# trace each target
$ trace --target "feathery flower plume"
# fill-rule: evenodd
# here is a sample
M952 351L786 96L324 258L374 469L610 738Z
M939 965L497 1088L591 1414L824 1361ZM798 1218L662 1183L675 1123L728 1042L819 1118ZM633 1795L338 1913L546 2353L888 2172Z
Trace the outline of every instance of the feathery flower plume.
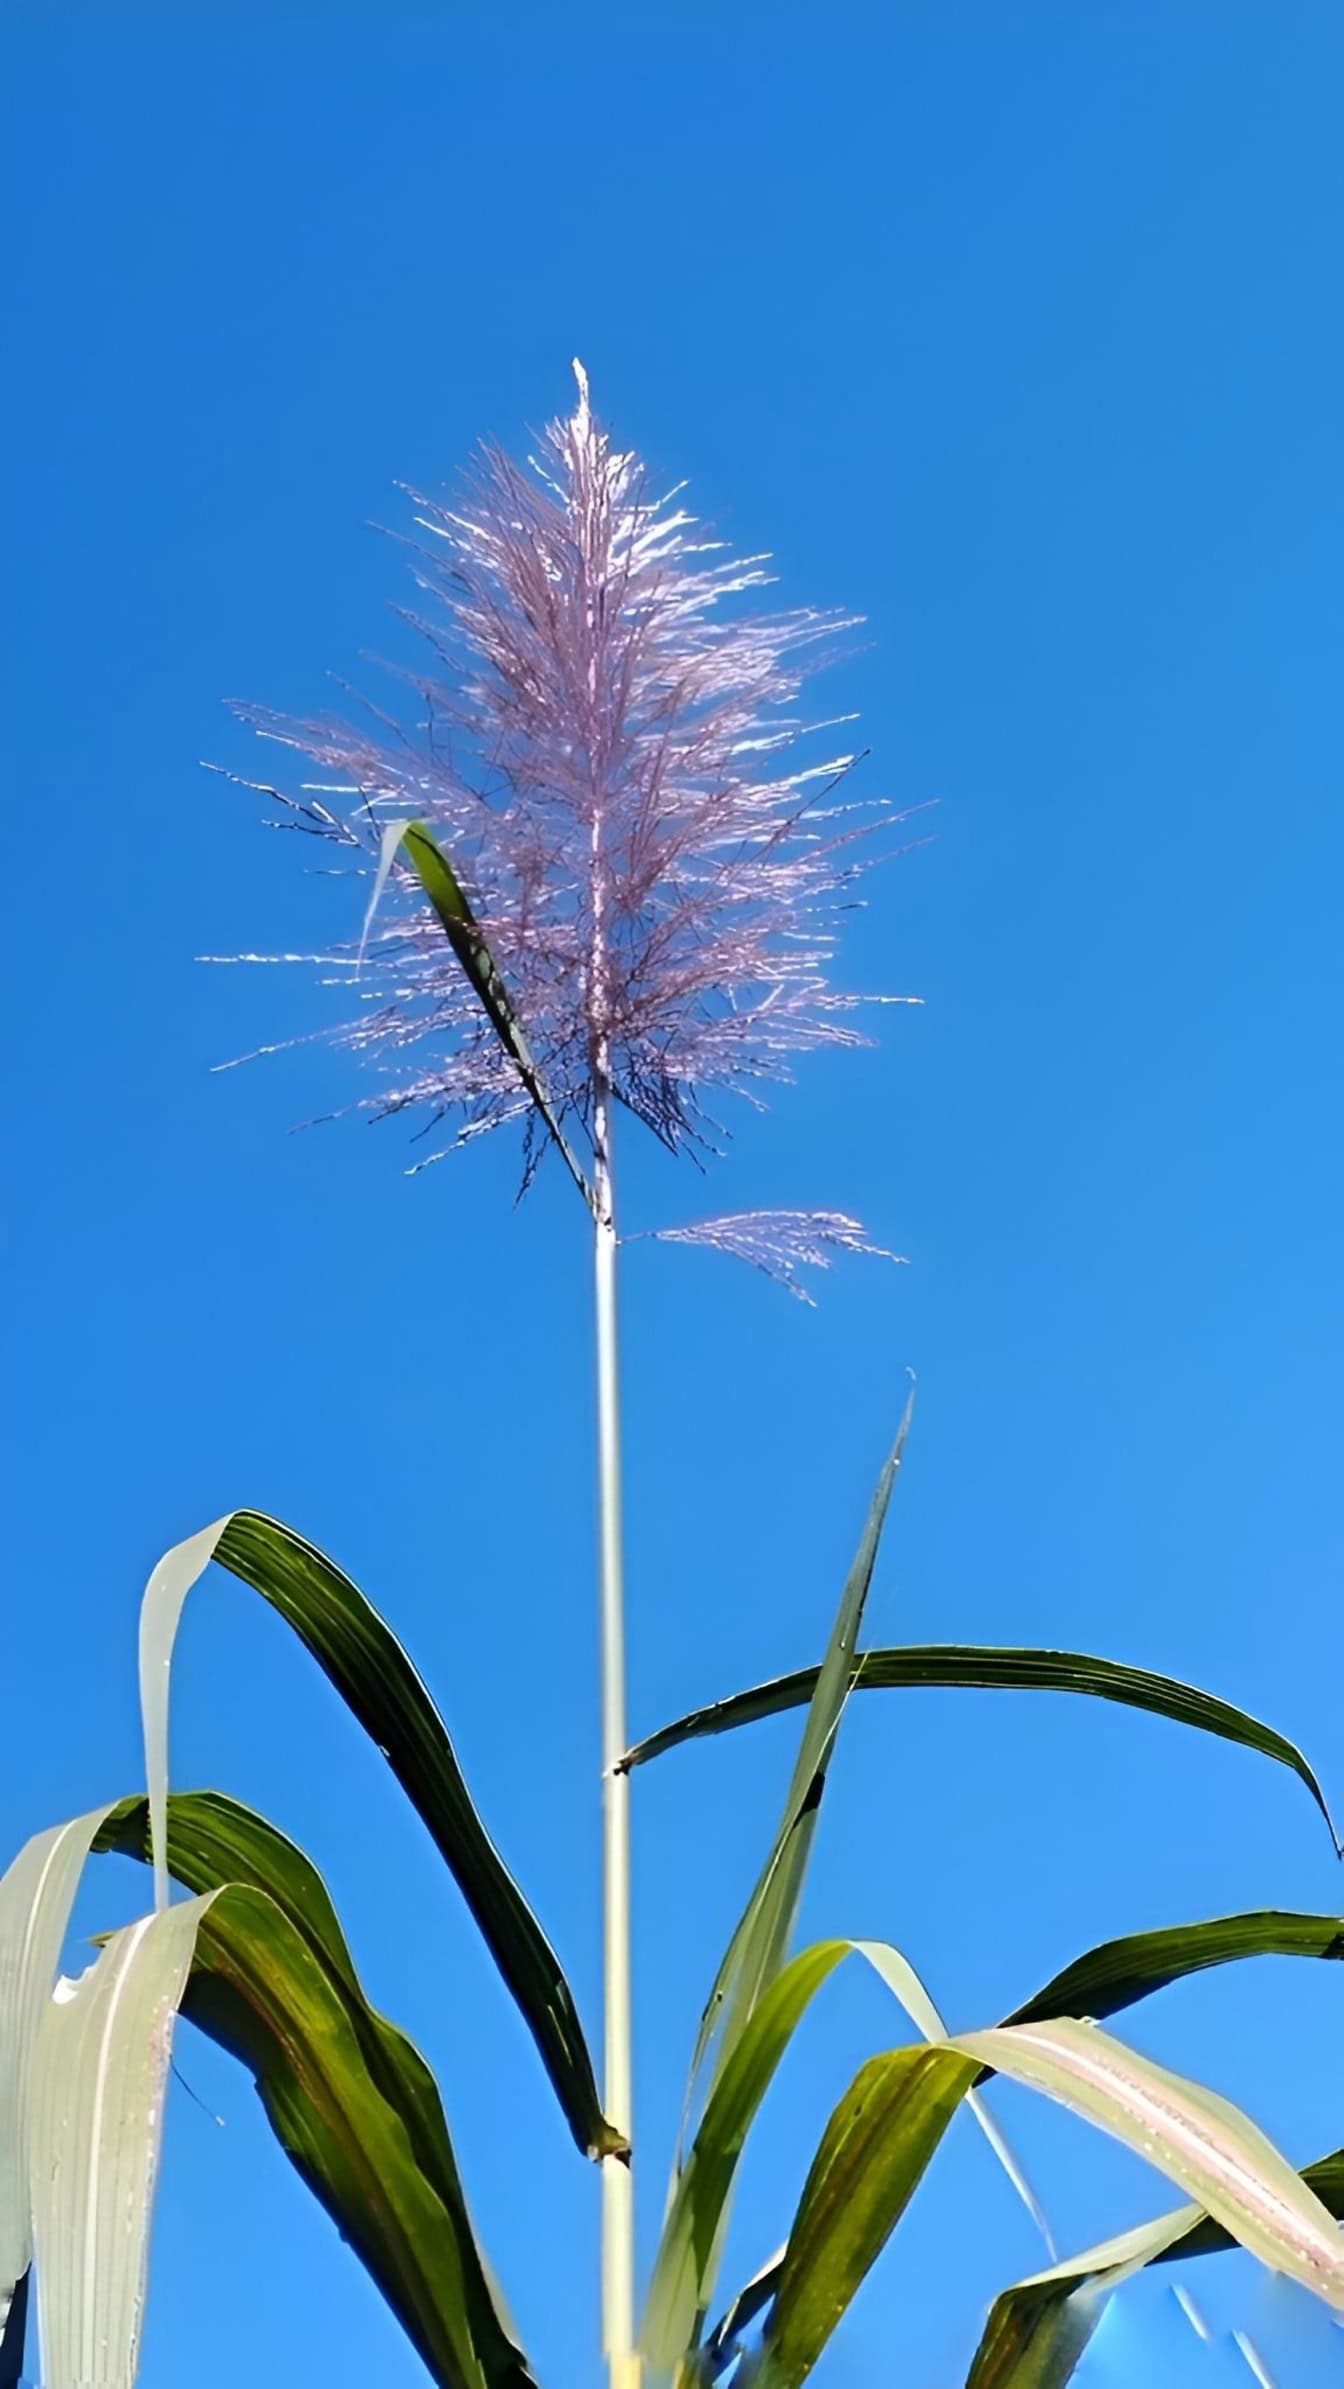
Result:
M429 669L407 674L419 702L414 730L379 712L369 730L236 708L259 733L314 758L325 775L293 795L268 787L287 824L359 854L371 873L388 823L419 818L448 853L499 968L558 1117L591 1133L595 1055L602 1055L614 1095L673 1150L713 1140L706 1099L729 1089L748 1096L815 1046L866 1043L854 1019L860 998L832 990L826 981L839 909L849 901L883 811L836 795L855 758L847 748L807 760L796 703L804 676L850 618L806 608L767 613L734 607L768 582L764 557L731 558L670 495L653 494L639 458L616 448L593 414L578 363L575 412L551 424L528 467L485 445L456 505L413 496L421 539L407 542L423 606L400 611L432 651ZM355 994L355 1011L324 1034L370 1059L385 1083L360 1106L381 1117L410 1111L450 1133L428 1159L515 1118L529 1122L529 1175L541 1145L530 1100L451 952L413 872L399 863L370 934L321 956L237 957L315 962Z
M849 1252L900 1261L903 1257L871 1242L859 1221L845 1214L829 1211L760 1210L742 1214L725 1215L692 1225L650 1231L655 1240L701 1246L743 1260L766 1274L806 1304L814 1305L814 1297L798 1274L804 1268L828 1269L838 1253Z

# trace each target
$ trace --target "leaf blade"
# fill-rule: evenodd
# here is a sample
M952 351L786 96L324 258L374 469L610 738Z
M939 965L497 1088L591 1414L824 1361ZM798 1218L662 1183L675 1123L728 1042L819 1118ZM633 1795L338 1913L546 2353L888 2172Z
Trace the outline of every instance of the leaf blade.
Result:
M462 2298L468 2327L489 2381L503 2389L532 2389L532 2375L499 2301L478 2244L434 2076L411 2040L368 2004L324 1881L303 1853L262 1816L221 1793L182 1793L169 1798L167 1856L172 1876L195 1894L240 1885L263 1895L283 1913L331 1980L373 2086L400 2120L416 2164L446 2212L457 2243ZM344 2174L324 2151L322 2134L310 2125L303 2163L281 2131L280 2142L347 2240L357 2244L363 2217L343 2203ZM133 1797L109 1812L94 1848L150 1861L148 1802ZM236 2017L225 2031L219 1999L189 1982L182 2012L234 2054L240 2027ZM409 2331L415 2304L399 2278L394 2252L383 2251L374 2279ZM248 1998L242 1950L234 1948L228 1960L238 1997ZM282 2066L283 2054L256 2041L252 2051L265 2072ZM209 1971L213 1944L199 1953L201 1972ZM216 1921L217 1932L230 1926L227 1908Z
M192 1902L146 1917L117 1933L77 1983L62 1984L46 2008L33 2056L30 2174L42 2379L49 2389L134 2389L147 2277L149 2235L173 2028L204 1903Z
M539 1072L501 973L466 895L449 862L423 822L411 821L399 826L399 839L460 965L590 1211L597 1216L598 1206L595 1192L568 1141ZM384 849L386 864L390 868L391 855Z
M1267 2264L1344 2312L1344 2241L1323 2204L1255 2124L1223 2097L1161 2067L1089 2024L1061 2017L1051 2022L1002 2027L953 2037L947 2045L1065 2105L1158 2166L1239 2242Z
M239 1509L167 1553L151 1576L141 1616L141 1677L151 1813L157 1822L166 1815L168 1683L177 1624L187 1594L211 1558L265 1599L291 1627L385 1759L444 1857L531 2032L577 2145L595 2156L625 2147L603 2116L593 2067L572 1993L550 1943L500 1856L475 1808L443 1720L403 1647L367 1598L332 1560L289 1527L255 1510ZM166 1865L157 1871L156 1898L166 1894Z
M1232 2236L1193 2203L1110 2239L1047 2271L1010 2286L994 2303L969 2373L965 2389L1065 2389L1113 2292L1144 2266L1224 2251L1237 2244ZM1304 2169L1300 2178L1337 2220L1344 2216L1344 2149Z
M1122 1937L1097 1945L1050 1980L1040 1991L1003 2020L1010 2027L1062 2016L1102 2019L1194 1973L1266 1954L1338 1961L1344 1959L1344 1917L1260 1909Z
M5 2329L10 2303L32 2259L29 2165L31 2060L56 1976L61 1951L85 1862L107 1810L100 1808L31 1837L0 1880L0 2330Z
M1330 1829L1338 1855L1342 1847L1323 1788L1303 1753L1287 1738L1234 1704L1173 1678L1088 1654L1032 1648L932 1644L876 1649L859 1654L853 1677L854 1691L926 1688L1058 1692L1102 1699L1182 1723L1266 1756L1288 1767L1303 1782ZM628 1772L693 1739L718 1735L801 1705L811 1698L819 1670L806 1667L687 1713L633 1746L621 1763Z

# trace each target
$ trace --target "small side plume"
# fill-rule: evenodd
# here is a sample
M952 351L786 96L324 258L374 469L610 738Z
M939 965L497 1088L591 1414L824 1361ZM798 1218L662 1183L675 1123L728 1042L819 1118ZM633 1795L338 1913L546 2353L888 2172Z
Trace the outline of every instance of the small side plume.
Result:
M650 1231L656 1240L703 1246L745 1261L785 1287L795 1298L814 1306L815 1298L799 1274L803 1269L828 1269L839 1253L857 1253L901 1262L905 1259L870 1241L858 1219L835 1211L763 1210L723 1216L689 1226Z

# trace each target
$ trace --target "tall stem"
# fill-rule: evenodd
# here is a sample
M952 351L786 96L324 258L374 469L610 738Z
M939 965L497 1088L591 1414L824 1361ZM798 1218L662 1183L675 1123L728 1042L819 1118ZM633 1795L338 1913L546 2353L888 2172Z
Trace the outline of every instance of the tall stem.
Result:
M608 2119L629 2139L633 2128L629 1777L615 1769L627 1746L625 1639L617 1294L617 1245L611 1151L611 1097L605 1054L599 1046L594 1067L594 1135L597 1207L595 1226L595 1294L598 1422L600 1644L604 1918L605 2108ZM639 2389L641 2368L635 2348L635 2257L633 2177L629 2162L609 2157L603 2164L602 2304L604 2345L612 2389Z

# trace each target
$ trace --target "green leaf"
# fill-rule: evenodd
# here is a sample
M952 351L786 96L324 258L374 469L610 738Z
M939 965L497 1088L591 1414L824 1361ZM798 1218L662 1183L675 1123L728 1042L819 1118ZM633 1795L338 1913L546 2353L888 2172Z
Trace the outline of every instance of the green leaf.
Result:
M1344 2240L1320 2200L1250 2119L1222 2097L1142 2057L1093 2025L1073 2018L957 2035L947 2045L1071 2108L1164 2171L1238 2242L1270 2266L1344 2312Z
M174 1878L192 1892L210 1892L226 1885L250 1885L280 1907L332 1980L376 2088L400 2120L418 2165L452 2221L470 2333L490 2379L522 2389L532 2380L497 2297L476 2240L436 2080L415 2044L368 2004L329 1893L313 1863L267 1819L221 1792L175 1792L167 1805L167 1862ZM93 1848L150 1860L148 1801L127 1798L108 1815ZM341 2207L341 2171L313 2176L313 2163L322 2161L322 2143L315 2143L315 2158L300 2167L346 2240L357 2244L363 2217ZM216 2002L188 1987L183 2014L211 2032ZM396 2279L379 2281L401 2320L408 2320Z
M449 2385L481 2379L492 2389L532 2389L532 2377L498 2302L473 2228L434 2075L410 2039L368 2004L329 1893L312 1862L258 1813L219 1792L177 1792L167 1805L167 1864L192 1892L222 1892L203 1923L181 2013L250 2067L279 2142L365 2264L436 2378ZM92 1847L148 1860L151 1839L146 1800L129 1798L111 1812ZM437 2237L445 2244L442 2280L433 2271ZM370 2178L387 2186L387 2195L370 2194Z
M597 1200L586 1174L570 1146L543 1083L499 969L455 872L423 823L414 821L388 827L387 838L395 836L410 862L462 968L587 1205L596 1217Z
M913 1395L907 1405L893 1449L879 1476L860 1544L845 1584L821 1668L810 1671L807 1717L780 1824L767 1859L726 1950L702 2015L686 2093L686 2116L691 2113L699 2079L716 2032L720 2040L711 2082L716 2079L757 2002L783 1962L800 1903L830 1756L853 1678L855 1648L889 1503L901 1463L912 1414Z
M804 2381L907 2206L974 2074L974 2061L940 2047L902 2048L869 2059L833 2113L808 2176L784 2257L755 2389L794 2389Z
M641 2335L643 2349L655 2370L675 2365L699 2340L720 2264L734 2180L747 2135L791 2039L813 1998L843 1960L854 1954L871 1966L916 2026L931 2041L944 2042L947 2030L923 1983L900 1952L884 1943L834 1939L814 1944L790 1961L770 1982L723 2063L688 2158L676 2182L655 2261ZM990 2145L1050 2245L1049 2234L1029 2186L984 2104L971 2092L968 2102Z
M1100 2244L1077 2257L1009 2288L996 2300L968 2376L966 2389L1061 2389L1070 2380L1112 2293L1144 2266L1224 2251L1236 2245L1233 2235L1192 2204ZM1300 2179L1333 2217L1344 2218L1344 2149L1304 2169Z
M166 1801L168 1688L173 1643L183 1601L211 1556L270 1603L299 1637L384 1757L429 1831L461 1889L512 1995L531 2030L575 2139L595 2157L618 2152L625 2142L603 2119L593 2067L571 1992L549 1943L499 1856L473 1804L443 1721L402 1646L363 1594L331 1560L288 1527L253 1510L238 1510L165 1555L149 1581L141 1618L141 1681L152 1817Z
M804 2379L899 2218L954 2108L984 2066L1000 2071L1055 2100L1119 2140L1197 2195L1198 2205L1099 2252L1129 2270L1175 2244L1190 2225L1211 2216L1232 2239L1336 2308L1344 2311L1344 2240L1312 2183L1299 2176L1252 2122L1225 2100L1136 2054L1093 2025L1064 2020L954 2036L940 2046L870 2060L834 2113L809 2177L784 2256L767 2328L757 2389L794 2389ZM1041 2362L1075 2363L1091 2331L1087 2295L1076 2262L1037 2279L1064 2285L1053 2293L1057 2305L1083 2286L1080 2304L1054 2316L1056 2340L1037 2339ZM1053 2389L1068 2371L973 2374L974 2389Z
M30 2065L30 2181L42 2381L47 2389L134 2389L147 2276L148 2245L174 2021L204 1903L191 1902L143 1919L113 1935L95 1963L75 1982L61 1981L45 2006Z
M1281 1955L1333 1960L1344 1959L1344 1918L1264 1909L1119 1938L1097 1946L1070 1965L1005 2020L1011 2026L1061 2016L1104 2018L1195 1972L1259 1955Z
M1064 1692L1102 1699L1165 1717L1251 1749L1288 1766L1304 1783L1328 1824L1338 1855L1344 1852L1318 1778L1299 1749L1271 1728L1226 1701L1175 1679L1093 1656L1052 1650L961 1645L912 1645L860 1653L850 1680L855 1691L925 1687ZM634 1746L621 1763L629 1771L694 1738L720 1734L809 1702L819 1682L819 1670L807 1667L686 1714Z

